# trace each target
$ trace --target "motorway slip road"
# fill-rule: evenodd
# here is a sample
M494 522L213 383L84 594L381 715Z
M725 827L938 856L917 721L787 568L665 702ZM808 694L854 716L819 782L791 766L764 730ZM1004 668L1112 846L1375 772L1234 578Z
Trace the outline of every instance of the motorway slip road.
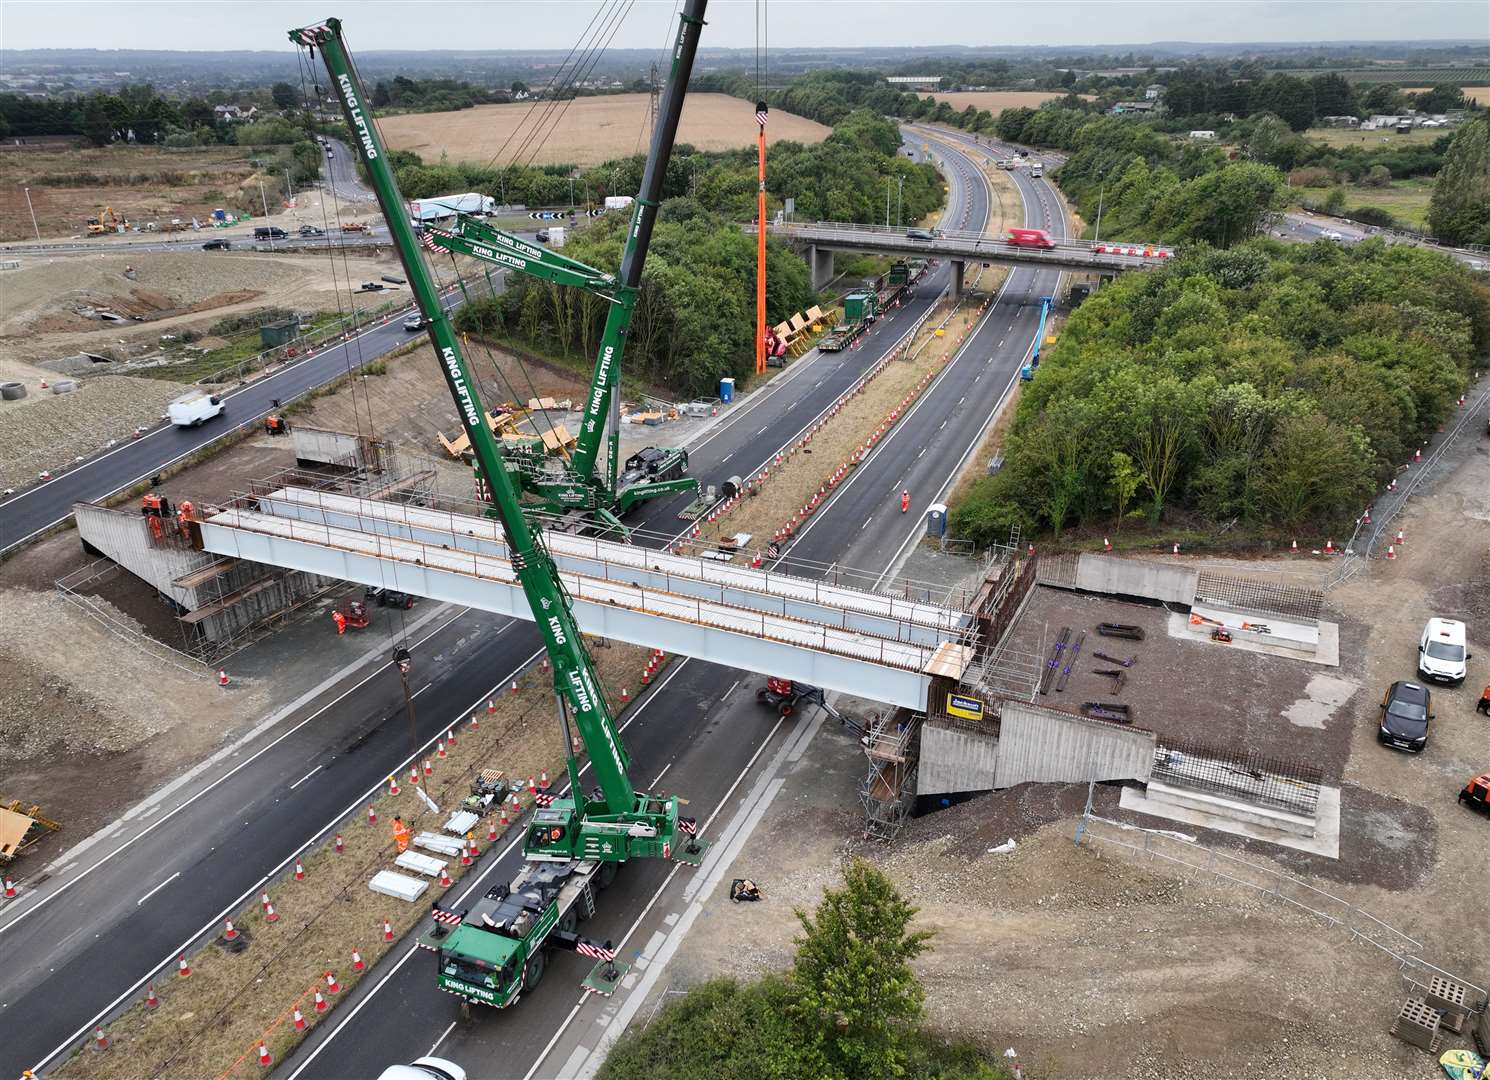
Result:
M97 502L156 474L162 469L198 451L237 428L256 425L272 410L273 399L288 403L367 364L416 338L403 328L398 315L320 353L246 385L226 395L226 420L212 421L196 428L158 427L138 439L126 441L47 482L28 488L0 503L0 551L4 551L70 517L75 502ZM458 290L445 296L446 307L452 310L462 301Z

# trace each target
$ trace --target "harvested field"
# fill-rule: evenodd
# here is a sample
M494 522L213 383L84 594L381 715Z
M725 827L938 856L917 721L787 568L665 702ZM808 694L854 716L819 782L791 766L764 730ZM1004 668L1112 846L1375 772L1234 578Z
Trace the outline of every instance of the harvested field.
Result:
M93 1080L130 1080L142 1076L185 1079L258 1075L256 1047L263 1039L277 1063L304 1037L292 1029L292 1010L298 1006L312 1027L330 1014L312 1011L313 991L326 989L325 972L334 971L343 992L326 997L333 1008L362 976L352 971L351 954L355 948L369 967L397 944L383 941L382 920L390 919L397 941L427 913L426 902L441 895L437 883L415 904L403 904L369 890L366 881L378 869L393 868L392 818L399 814L414 833L440 830L451 806L467 793L475 772L484 767L499 768L517 780L545 769L562 785L563 750L553 715L551 678L535 666L520 681L520 694L497 699L495 714L480 713L476 731L464 715L449 718L457 739L443 761L430 752L434 775L420 781L446 813L435 815L417 797L407 774L400 777L400 793L376 799L378 823L369 827L364 810L338 827L346 845L339 854L329 842L301 857L306 880L297 882L287 875L269 890L279 920L268 924L260 904L252 901L233 923L248 936L248 947L235 954L211 943L191 956L189 983L166 971L155 983L161 1005L152 1012L137 1004L107 1027L114 1046L105 1058L84 1049L55 1071L57 1077ZM614 643L602 648L591 642L592 654L611 701L617 701L622 685L633 685L649 650ZM483 820L475 836L479 850L488 851L489 821ZM467 871L456 859L447 866L457 885ZM508 832L497 823L498 845ZM521 797L525 809L533 803L525 792Z
M447 153L451 160L484 162L498 156L516 131L511 146L515 146L532 130L537 116L528 102L481 106L452 112L390 116L378 121L390 149L415 151L428 163ZM532 160L535 164L566 163L584 166L646 151L645 126L649 97L641 93L575 99L566 105L562 120ZM726 95L707 93L689 95L685 102L677 141L710 152L754 146L757 132L752 103ZM773 109L767 129L769 141L821 142L831 131L828 127L790 113Z
M1490 87L1467 87L1461 87L1462 94L1468 99L1482 105L1490 104ZM1431 87L1402 87L1401 92L1407 94L1414 94L1423 93L1431 89Z
M5 402L0 408L0 488L20 486L35 480L43 469L57 473L77 456L107 445L111 440L128 438L137 426L153 424L165 411L168 403L187 388L179 384L160 380L108 375L85 380L71 393L60 395L38 390L35 383L29 384L30 404Z
M29 187L31 204L42 237L66 237L85 233L86 220L107 205L133 223L207 217L215 207L243 206L257 212L259 203L256 183L249 204L246 186L257 173L249 160L252 149L232 146L176 149L136 146L112 146L104 148L31 149L10 147L0 150L0 241L32 239L35 235L23 188Z
M270 305L304 311L337 310L338 298L347 307L348 279L354 284L395 270L394 259L349 258L345 270L337 259L334 275L327 255L284 256L196 251L134 253L111 253L89 258L24 259L23 269L5 275L5 306L0 316L0 342L8 356L35 362L86 351L130 355L132 349L155 347L160 334L187 325L199 326L222 316ZM129 318L129 322L111 323L77 314L83 306L104 309ZM387 301L387 292L372 300L359 296L358 307ZM135 278L124 277L125 266L134 268Z
M946 101L954 110L961 111L970 105L979 110L986 110L995 116L1005 109L1026 107L1035 108L1047 101L1065 96L1064 93L1044 91L966 91L962 92L924 92L919 95L924 98L934 98L937 102ZM1087 100L1093 100L1092 95L1080 95Z

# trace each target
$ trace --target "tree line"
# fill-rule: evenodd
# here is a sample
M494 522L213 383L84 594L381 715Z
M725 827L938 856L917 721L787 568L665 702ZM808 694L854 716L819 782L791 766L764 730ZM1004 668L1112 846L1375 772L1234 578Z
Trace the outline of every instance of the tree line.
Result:
M1452 413L1473 357L1490 348L1490 291L1468 268L1437 252L1370 239L1347 249L1325 242L1289 247L1261 238L1227 251L1196 247L1158 269L1121 277L1078 307L1021 396L998 475L980 478L950 512L954 533L984 544L1004 539L1012 525L1059 534L1071 525L1115 531L1136 517L1152 528L1168 520L1205 526L1234 521L1286 538L1307 527L1342 532L1425 437Z

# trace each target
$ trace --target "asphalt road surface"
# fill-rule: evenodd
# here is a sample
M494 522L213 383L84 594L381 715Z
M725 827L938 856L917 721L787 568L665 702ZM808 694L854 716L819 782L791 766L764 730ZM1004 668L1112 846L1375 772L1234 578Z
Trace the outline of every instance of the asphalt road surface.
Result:
M211 928L320 830L338 822L411 753L396 680L378 667L371 677L348 676L287 716L254 743L260 756L210 769L43 882L24 882L22 898L0 909L0 1010L6 1037L0 1040L0 1071L15 1074L70 1047L96 1018L139 992L143 982ZM669 789L696 788L702 803L728 785L713 786L751 755L718 713L705 714L736 675L692 661L675 669L664 700L638 714L626 736L641 781L650 780L649 763L678 761L679 781L669 777ZM923 286L920 300L880 323L873 344L800 366L777 394L762 395L703 440L693 459L709 479L734 472L733 453L786 444L806 421L871 364L933 298L948 271L942 266ZM527 623L503 625L487 614L465 613L415 650L417 672L428 670L429 685L419 688L419 740L431 740L533 658L540 644ZM981 222L987 195L954 176L950 204ZM145 465L118 463L116 477L148 475L168 455L153 450ZM646 867L617 884L617 900L648 882ZM250 407L242 392L229 400L238 420ZM261 411L270 397L289 394L255 386ZM698 724L675 723L691 707L697 709ZM391 334L396 343L405 339L396 323L375 333ZM658 524L670 520L666 507L651 507ZM373 358L366 339L354 362ZM616 919L632 908L613 903Z

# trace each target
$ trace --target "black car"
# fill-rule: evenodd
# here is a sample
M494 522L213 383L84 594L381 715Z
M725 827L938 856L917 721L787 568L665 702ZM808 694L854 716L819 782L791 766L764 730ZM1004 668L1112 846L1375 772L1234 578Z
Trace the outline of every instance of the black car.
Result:
M907 229L906 235L907 239L925 241L929 241L934 239L934 232L928 230L916 228Z
M307 224L300 227L298 231L300 236L305 237L319 237L325 235L324 230L318 227Z
M229 240L224 238L216 238L205 242L202 246L202 250L229 250L231 245Z
M1404 680L1395 682L1386 691L1380 706L1382 713L1377 738L1383 744L1411 752L1421 752L1426 746L1429 724L1434 717L1430 691L1420 684Z

